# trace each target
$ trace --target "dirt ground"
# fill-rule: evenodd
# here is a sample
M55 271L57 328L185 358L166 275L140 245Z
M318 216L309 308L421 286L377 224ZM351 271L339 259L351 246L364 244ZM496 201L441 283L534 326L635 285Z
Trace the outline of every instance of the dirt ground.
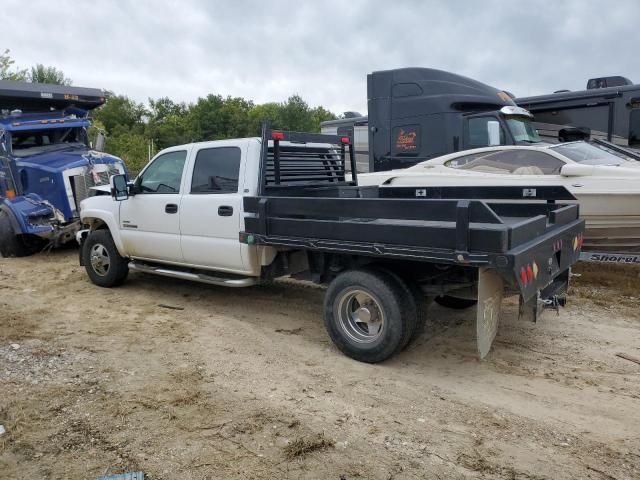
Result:
M323 289L287 281L266 287L233 290L132 273L123 288L104 290L90 284L74 249L23 259L0 259L0 422L7 431L0 436L0 479L91 479L104 474L143 470L148 479L288 478L329 479L454 479L461 478L536 479L640 479L640 365L616 356L617 352L640 358L640 269L582 268L567 308L558 315L548 314L538 325L516 321L514 303L508 305L492 352L484 362L475 358L474 309L458 312L432 305L429 332L396 358L379 365L360 364L341 355L325 335L321 318Z

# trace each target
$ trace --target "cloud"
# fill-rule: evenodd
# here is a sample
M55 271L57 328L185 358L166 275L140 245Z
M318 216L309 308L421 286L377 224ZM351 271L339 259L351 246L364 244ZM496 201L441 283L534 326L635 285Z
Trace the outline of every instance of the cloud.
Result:
M545 93L562 88L583 89L589 77L619 74L640 81L640 68L630 56L640 42L640 32L633 21L640 12L640 2L618 1L615 9L591 0L507 2L494 0L476 1L338 1L308 2L277 0L266 2L237 0L232 2L186 1L96 1L92 2L4 0L3 5L3 27L0 31L0 49L7 48L20 66L42 63L62 69L77 85L103 87L132 97L139 101L165 96L187 102L210 93L240 96L259 102L282 101L297 92L312 105L322 105L336 112L347 110L366 111L366 74L374 70L411 66L439 68L466 75L520 96Z

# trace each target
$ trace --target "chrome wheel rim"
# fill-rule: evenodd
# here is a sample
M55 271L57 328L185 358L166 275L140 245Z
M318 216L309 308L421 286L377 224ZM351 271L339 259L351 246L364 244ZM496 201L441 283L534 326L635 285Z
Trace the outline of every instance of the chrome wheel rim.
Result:
M110 259L108 251L104 245L100 244L96 244L91 247L90 254L90 262L93 270L96 274L100 276L104 276L108 273L110 265Z
M366 291L358 289L344 291L337 308L338 323L345 334L353 341L359 343L371 343L379 339L383 332L385 323L385 317L379 301L376 297Z

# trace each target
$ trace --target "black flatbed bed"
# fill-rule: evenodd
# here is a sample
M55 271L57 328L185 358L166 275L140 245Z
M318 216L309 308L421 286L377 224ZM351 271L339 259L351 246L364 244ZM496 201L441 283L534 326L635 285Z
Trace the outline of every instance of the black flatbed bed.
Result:
M512 286L518 284L518 273L524 265L542 266L539 281L520 289L524 297L529 297L552 281L556 274L569 268L579 254L574 245L584 229L584 222L579 220L579 205L556 203L560 200L576 200L567 190L561 187L455 187L423 188L383 186L377 187L358 187L356 178L348 181L347 172L348 161L355 172L354 157L349 138L326 135L277 132L272 148L268 146L274 132L264 129L260 195L244 198L245 222L245 238L256 244L343 254L476 267L489 266L501 272ZM297 173L302 160L296 153L294 144L302 142L336 144L335 154L303 158L310 165L315 165L314 177L323 177L322 181L309 180L309 169L302 181ZM286 170L292 162L296 165L295 171ZM289 146L280 144L287 141L292 142Z

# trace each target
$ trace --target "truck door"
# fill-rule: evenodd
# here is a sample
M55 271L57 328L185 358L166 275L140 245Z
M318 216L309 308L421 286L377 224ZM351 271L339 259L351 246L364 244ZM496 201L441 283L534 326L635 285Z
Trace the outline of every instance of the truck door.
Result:
M141 174L136 181L137 193L120 203L120 221L121 237L127 252L134 258L174 262L183 262L180 244L179 215L181 200L181 186L188 150L178 150L165 153L155 158Z
M245 273L249 270L244 265L242 254L242 245L239 241L239 233L241 229L243 199L240 185L242 158L246 153L247 145L241 146L236 145L204 146L193 152L194 158L187 173L189 180L185 183L189 186L183 198L180 216L181 242L185 263L196 266L237 273Z

